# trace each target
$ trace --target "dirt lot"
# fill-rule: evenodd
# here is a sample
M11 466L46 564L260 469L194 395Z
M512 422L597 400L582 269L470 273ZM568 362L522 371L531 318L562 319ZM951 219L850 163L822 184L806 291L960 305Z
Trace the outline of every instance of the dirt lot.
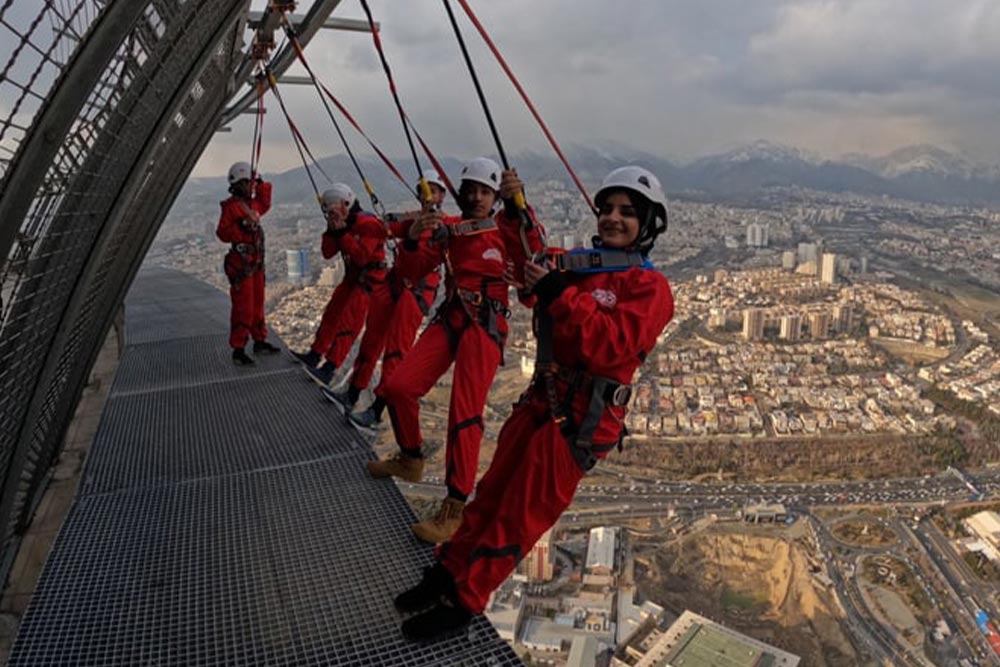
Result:
M740 532L713 528L674 545L659 549L649 558L650 568L637 573L640 590L650 599L677 613L685 608L718 620L733 628L802 657L802 664L818 667L855 667L862 664L841 626L840 612L830 593L813 579L807 550L778 528L770 534Z

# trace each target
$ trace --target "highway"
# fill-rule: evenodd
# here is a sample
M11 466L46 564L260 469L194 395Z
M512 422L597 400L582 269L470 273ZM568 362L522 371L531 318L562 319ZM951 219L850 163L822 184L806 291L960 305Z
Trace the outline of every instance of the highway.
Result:
M844 574L849 562L836 558L834 547L854 553L856 559L864 554L886 553L908 565L950 627L957 629L952 645L960 657L971 659L973 664L1000 666L1000 658L994 654L974 623L975 606L980 603L993 619L1000 619L995 597L999 588L979 582L942 534L927 522L912 529L898 515L888 520L876 519L899 536L899 544L884 549L847 547L833 539L828 527L811 512L816 509L889 506L905 514L920 507L939 506L1000 496L1000 470L989 469L971 474L950 470L926 477L871 481L806 483L700 483L656 480L608 471L590 477L578 490L576 498L562 520L582 527L647 517L675 516L674 527L718 512L735 510L754 503L782 503L793 514L805 518L811 527L836 594L846 616L846 625L860 650L885 664L924 667L931 665L922 652L911 647L895 631L882 625L869 611L855 578ZM397 482L405 495L438 498L445 494L440 478L430 477L420 483Z

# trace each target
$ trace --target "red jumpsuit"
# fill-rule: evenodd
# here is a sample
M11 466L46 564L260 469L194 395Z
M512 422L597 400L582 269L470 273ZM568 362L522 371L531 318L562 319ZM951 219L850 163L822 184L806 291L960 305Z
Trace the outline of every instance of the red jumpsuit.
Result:
M417 281L443 262L446 266L446 299L415 345L377 392L387 403L396 440L402 450L418 452L423 444L419 421L419 401L454 362L446 445L446 483L450 495L464 500L472 491L478 466L479 448L484 428L483 411L489 389L502 358L502 349L507 336L508 285L503 278L506 260L522 267L526 257L519 235L519 223L502 212L496 216L497 228L469 235L451 237L446 245L423 241L418 244L408 241L399 258L398 269L402 278ZM537 224L529 235L534 248L542 247ZM449 219L447 225L460 224Z
M379 357L385 352L380 386L400 363L404 354L412 348L417 329L434 300L440 280L436 267L418 281L414 282L401 276L398 266L389 271L385 289L372 294L365 331L354 367L350 384L357 392L365 389L370 383ZM398 239L405 239L410 226L414 221L413 217L408 217L388 224L388 235ZM431 239L428 231L424 240Z
M345 265L345 277L334 291L325 309L311 349L339 369L364 325L369 306L370 294L384 287L386 274L385 257L385 232L382 222L375 216L366 212L359 212L345 231L328 231L323 234L321 250L324 258L329 259L341 252Z
M270 182L259 182L256 186L256 195L252 198L232 196L221 203L221 212L216 234L220 240L233 245L224 260L224 270L230 282L231 316L230 347L242 350L251 336L255 341L264 341L267 337L264 309L265 279L265 266L264 234L259 218L271 208L271 187ZM255 220L257 225L247 224Z
M491 594L567 508L585 471L574 457L570 446L551 416L545 383L538 379L529 387L501 430L493 462L478 485L475 499L465 507L462 523L450 542L441 546L439 561L454 578L460 603L471 612L481 614ZM569 285L548 307L553 320L553 359L563 368L580 369L627 385L673 314L673 299L667 279L654 270L633 268L621 272L566 274ZM626 407L607 406L592 437L594 455L601 459L619 443ZM590 389L585 384L576 392L571 409L576 424L580 424L590 402ZM555 385L560 403L566 399L568 384L560 378Z
M386 334L380 386L384 385L400 364L405 356L413 347L417 332L421 322L428 313L435 299L440 282L440 273L435 269L416 283L402 279L396 271L390 278L390 285L397 295L388 330Z

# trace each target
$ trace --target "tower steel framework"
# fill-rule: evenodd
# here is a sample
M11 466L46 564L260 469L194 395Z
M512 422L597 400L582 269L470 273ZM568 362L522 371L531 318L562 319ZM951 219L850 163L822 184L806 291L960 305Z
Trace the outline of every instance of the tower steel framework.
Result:
M247 39L252 22L249 0L39 0L29 3L4 0L0 5L0 357L0 581L5 579L22 533L56 456L96 356L127 290L174 199L220 122L231 120L252 98L241 92L251 69ZM325 22L340 0L315 0L297 21L301 41L308 41ZM271 64L279 75L293 60L289 47L275 54Z

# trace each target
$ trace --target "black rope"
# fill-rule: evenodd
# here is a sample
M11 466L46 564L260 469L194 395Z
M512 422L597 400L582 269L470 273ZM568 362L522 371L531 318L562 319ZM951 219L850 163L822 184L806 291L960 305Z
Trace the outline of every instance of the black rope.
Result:
M406 115L398 95L390 69L382 47L380 37L369 6L366 0L360 0L361 5L367 17L375 46L388 81L391 93L397 108L411 154L416 168L421 190L421 194L424 200L429 199L429 187L424 179L420 161L411 136Z
M329 104L311 67L303 56L301 46L293 29L283 14L282 18L286 33L303 66L309 75L315 89L320 98L327 113L344 148L371 200L372 206L384 218L384 211L380 201L366 177L347 140L338 122L335 117Z
M307 146L305 146L297 128L291 118L276 85L276 81L272 73L268 72L267 75L271 89L286 119L293 137L293 139L318 202L322 205L322 198L316 181L310 169L306 156L308 152L317 168L329 180L331 180L312 155Z
M442 0L458 42L484 112L504 169L509 170L510 168L501 140L475 69L468 51L463 37L451 7L449 0Z

